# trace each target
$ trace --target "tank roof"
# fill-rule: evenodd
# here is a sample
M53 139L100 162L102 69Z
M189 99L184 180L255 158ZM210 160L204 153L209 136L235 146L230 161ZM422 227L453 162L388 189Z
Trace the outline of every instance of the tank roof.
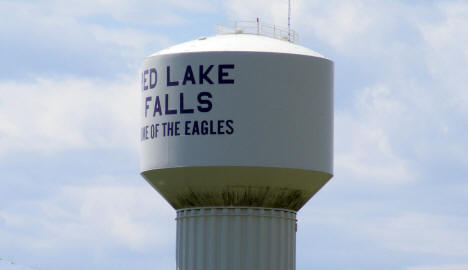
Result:
M238 34L224 34L208 37L201 37L197 39L172 46L168 48L157 52L150 56L185 53L212 52L258 52L279 53L303 55L324 58L322 55L310 49L290 42L286 40L282 40L261 35L240 33Z

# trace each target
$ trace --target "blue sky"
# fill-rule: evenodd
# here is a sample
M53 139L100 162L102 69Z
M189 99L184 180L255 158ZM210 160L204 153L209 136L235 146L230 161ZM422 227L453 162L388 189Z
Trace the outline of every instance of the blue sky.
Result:
M287 0L258 1L146 0L14 1L0 0L0 257L42 270L83 269L175 269L175 211L139 176L138 145L139 66L145 56L174 44L215 34L215 23L233 19L253 20L257 17L266 22L287 25ZM335 62L335 176L299 213L297 240L297 269L468 270L468 45L468 1L317 1L293 0L292 27L300 34L300 44L318 51Z

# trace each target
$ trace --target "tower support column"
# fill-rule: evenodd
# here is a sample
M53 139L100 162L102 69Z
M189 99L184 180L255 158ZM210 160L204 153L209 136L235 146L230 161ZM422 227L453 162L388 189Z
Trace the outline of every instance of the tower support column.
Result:
M176 262L177 270L295 270L296 226L296 212L291 210L253 207L203 207L181 209L177 211L177 235Z

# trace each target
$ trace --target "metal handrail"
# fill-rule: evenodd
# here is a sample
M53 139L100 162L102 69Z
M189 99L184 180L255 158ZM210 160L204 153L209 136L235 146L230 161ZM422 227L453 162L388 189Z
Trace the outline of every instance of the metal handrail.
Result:
M270 24L265 23L257 21L230 21L223 24L218 23L216 26L216 32L219 34L241 34L241 33L262 35L287 41L294 43L298 43L299 39L298 33L293 30L289 30L286 28L280 27L276 25Z

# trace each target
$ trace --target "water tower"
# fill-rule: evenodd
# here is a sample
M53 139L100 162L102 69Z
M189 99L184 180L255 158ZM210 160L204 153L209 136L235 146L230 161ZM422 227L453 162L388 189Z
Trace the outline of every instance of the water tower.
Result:
M177 211L177 239L176 260L177 270L275 270L295 270L296 213L333 175L333 63L316 52L295 44L296 34L274 26L253 22L218 28L221 34L211 37L203 37L159 51L144 60L141 76L141 174Z

